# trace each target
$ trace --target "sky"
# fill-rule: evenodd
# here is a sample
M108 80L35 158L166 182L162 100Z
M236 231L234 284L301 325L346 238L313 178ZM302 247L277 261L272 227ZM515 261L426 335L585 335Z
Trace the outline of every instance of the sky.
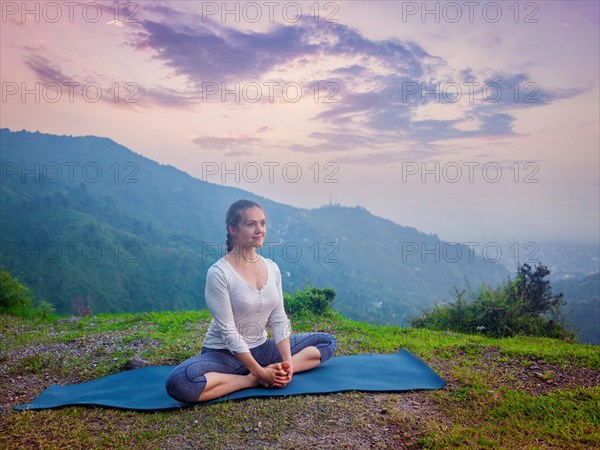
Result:
M207 2L203 1L71 2L1 1L1 127L64 135L92 135L106 137L162 164L169 164L208 182L241 188L278 202L308 209L332 203L364 207L371 213L453 242L516 242L520 245L551 240L597 243L600 239L599 121L599 1L480 2L340 1Z

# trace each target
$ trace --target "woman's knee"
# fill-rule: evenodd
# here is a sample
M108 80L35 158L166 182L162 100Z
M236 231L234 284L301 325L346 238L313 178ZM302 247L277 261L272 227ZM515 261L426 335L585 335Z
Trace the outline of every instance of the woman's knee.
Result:
M336 350L337 346L337 341L335 336L331 333L319 332L319 342L316 346L321 354L321 362L325 362L333 356Z
M206 384L206 380L205 376L201 376L192 382L187 376L185 370L181 370L181 368L176 368L169 375L165 383L165 387L168 395L178 401L189 403L197 402Z
M315 344L314 345L318 347L325 347L329 346L334 348L337 346L337 342L336 338L333 334L325 332L315 332L310 334Z
M314 347L319 351L321 362L324 362L331 358L335 352L337 345L337 341L334 335L326 332L314 332L310 333L295 335L295 340L292 353L298 352L305 348L310 346Z

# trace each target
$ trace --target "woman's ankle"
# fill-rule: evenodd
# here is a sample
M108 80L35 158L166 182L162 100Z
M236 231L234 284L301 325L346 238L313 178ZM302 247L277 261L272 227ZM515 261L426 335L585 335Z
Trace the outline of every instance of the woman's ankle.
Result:
M249 380L249 386L247 387L258 387L260 384L257 378L251 373L247 374L249 375L246 375L247 380Z

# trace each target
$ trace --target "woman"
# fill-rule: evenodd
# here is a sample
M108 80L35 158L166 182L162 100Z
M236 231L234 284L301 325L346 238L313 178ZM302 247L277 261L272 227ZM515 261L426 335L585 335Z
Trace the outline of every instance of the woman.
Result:
M266 234L266 217L263 209L258 203L248 200L239 200L231 205L226 216L227 240L227 254L212 265L207 272L205 295L207 305L213 317L203 343L201 354L188 359L174 369L166 380L166 388L169 395L179 401L186 402L208 401L235 391L260 385L272 388L282 388L291 382L293 374L311 369L328 360L335 352L336 342L334 335L320 332L292 335L289 321L284 310L282 288L281 273L275 262L258 254L255 249L262 247ZM265 327L268 323L273 337L268 339Z

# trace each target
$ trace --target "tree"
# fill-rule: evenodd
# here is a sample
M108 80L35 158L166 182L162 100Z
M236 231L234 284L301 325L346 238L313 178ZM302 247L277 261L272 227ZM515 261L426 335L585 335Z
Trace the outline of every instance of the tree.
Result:
M518 274L516 280L516 293L519 298L523 299L523 313L533 316L537 316L540 314L550 314L554 317L560 316L560 308L566 303L563 298L563 292L553 296L552 293L549 280L543 279L551 273L547 267L541 264L537 266L533 272L531 266L525 263L518 270Z

